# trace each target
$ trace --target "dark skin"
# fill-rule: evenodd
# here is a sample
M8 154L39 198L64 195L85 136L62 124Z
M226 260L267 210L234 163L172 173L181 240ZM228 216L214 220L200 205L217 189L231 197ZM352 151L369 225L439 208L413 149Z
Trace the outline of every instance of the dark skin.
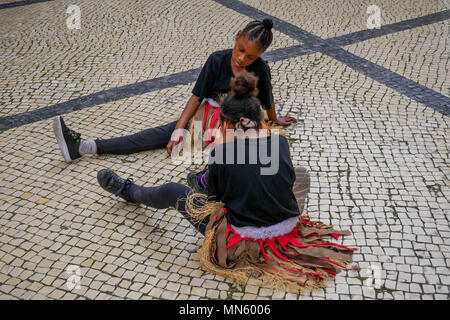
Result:
M248 37L242 35L242 31L239 31L236 35L235 39L236 39L235 45L232 52L231 62L231 66L233 74L236 78L248 66L252 63L264 52L256 41L249 40ZM183 111L175 129L184 129L197 110L200 105L199 98L193 94L188 101L184 110ZM281 116L277 117L274 103L272 103L272 108L266 111L269 119L269 123L276 124L283 126L288 126L298 121L294 118L289 116ZM182 135L175 131L172 135L170 141L166 147L168 154L171 155L173 148L182 141Z

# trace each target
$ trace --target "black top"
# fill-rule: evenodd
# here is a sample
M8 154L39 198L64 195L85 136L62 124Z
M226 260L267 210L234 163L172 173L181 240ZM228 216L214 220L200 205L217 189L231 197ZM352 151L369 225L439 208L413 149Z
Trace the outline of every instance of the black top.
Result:
M234 77L231 66L231 61L232 49L227 49L229 50L218 51L211 54L203 67L192 91L193 94L199 97L200 103L205 98L211 98L219 102L219 96L228 93L230 90L230 82L232 77ZM267 110L272 108L273 97L270 70L267 62L260 57L258 57L252 64L246 67L246 71L253 72L258 78L257 87L259 92L257 97L261 103L263 109Z
M299 208L292 189L295 178L295 172L291 161L288 142L284 136L276 135L271 135L266 137L255 139L239 139L220 145L215 146L211 153L209 164L208 195L214 200L223 202L227 211L227 220L232 224L238 227L247 226L254 226L259 227L272 225L292 217L299 216ZM262 168L273 172L262 172ZM241 150L241 156L237 150ZM275 173L270 175L266 173Z

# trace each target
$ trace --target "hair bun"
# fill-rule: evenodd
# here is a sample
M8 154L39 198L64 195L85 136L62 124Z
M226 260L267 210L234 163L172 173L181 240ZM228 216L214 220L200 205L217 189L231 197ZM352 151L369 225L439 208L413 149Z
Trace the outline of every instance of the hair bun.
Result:
M231 89L232 93L235 97L240 99L247 98L251 96L256 96L257 92L256 86L257 82L257 78L252 74L244 70L237 78L232 79L231 84Z
M273 23L272 19L267 18L262 20L262 24L268 29L271 30L273 27Z

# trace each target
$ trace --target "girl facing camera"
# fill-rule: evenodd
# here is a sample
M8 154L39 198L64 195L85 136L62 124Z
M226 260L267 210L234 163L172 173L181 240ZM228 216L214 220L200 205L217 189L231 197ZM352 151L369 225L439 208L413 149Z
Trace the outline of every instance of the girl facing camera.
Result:
M193 89L190 97L178 121L173 122L154 128L150 128L134 134L115 138L89 140L81 138L81 134L67 127L62 117L58 116L53 119L53 129L62 154L66 162L70 162L88 154L129 154L153 149L165 148L170 156L174 147L181 142L182 136L177 129L184 129L193 130L193 119L199 119L203 124L202 128L203 132L209 129L218 128L219 124L218 118L221 101L230 90L230 79L239 76L242 71L252 71L258 78L258 97L270 123L276 125L287 126L297 120L288 116L277 116L273 99L270 69L267 63L260 57L270 45L273 39L272 29L273 25L269 18L262 21L252 21L235 35L235 44L233 49L218 51L211 54L204 65ZM202 143L204 147L211 144L215 137L207 137Z

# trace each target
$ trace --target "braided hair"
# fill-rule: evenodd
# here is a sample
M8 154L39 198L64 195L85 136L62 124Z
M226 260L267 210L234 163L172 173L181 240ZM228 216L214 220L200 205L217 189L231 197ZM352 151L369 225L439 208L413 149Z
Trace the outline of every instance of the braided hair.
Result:
M249 40L253 40L257 41L263 52L271 45L273 39L273 35L271 30L273 27L273 23L271 19L264 19L261 21L255 20L246 25L242 32L241 36L247 36Z
M258 90L256 87L258 78L253 74L245 70L240 73L239 77L231 79L231 91L222 103L220 110L220 116L222 123L226 120L230 122L236 129L244 129L242 130L253 129L258 130L260 122L263 118L263 114L261 110L260 102L256 97Z

